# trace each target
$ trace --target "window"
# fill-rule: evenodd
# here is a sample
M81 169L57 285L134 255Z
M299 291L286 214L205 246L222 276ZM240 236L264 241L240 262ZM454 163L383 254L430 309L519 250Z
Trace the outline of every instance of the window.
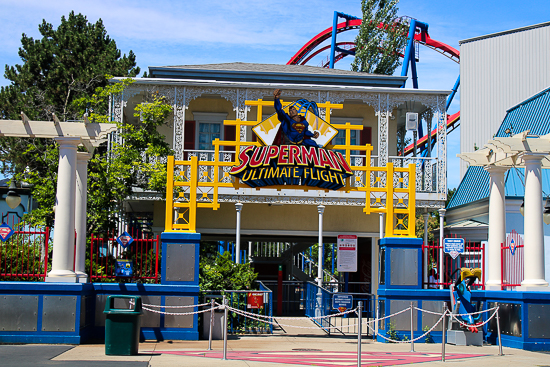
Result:
M195 120L195 149L200 150L215 150L212 142L216 139L224 140L223 120L227 119L227 114L223 113L213 113L195 112L193 113Z
M331 124L344 124L348 122L355 125L362 125L362 118L335 118L331 118ZM361 131L357 130L349 130L350 134L350 145L362 145ZM331 144L336 145L345 145L346 131L347 130L341 129L336 136L332 140ZM351 155L357 155L361 153L358 151L351 151ZM345 150L336 150L341 153L345 155Z

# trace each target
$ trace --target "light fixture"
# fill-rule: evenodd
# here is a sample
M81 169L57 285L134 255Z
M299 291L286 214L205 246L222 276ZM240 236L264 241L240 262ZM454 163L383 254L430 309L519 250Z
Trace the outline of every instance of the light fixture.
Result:
M15 192L16 187L15 180L16 179L12 179L10 184L8 193L7 194L5 199L6 203L11 209L14 209L21 204L21 199L20 195Z
M550 224L550 196L547 196L544 208L543 209L543 219L545 224Z
M545 224L550 225L550 196L547 196L543 210L543 220ZM521 215L524 216L524 202L522 202L522 203L519 210L520 210Z
M523 200L519 210L522 216L524 216L524 202Z

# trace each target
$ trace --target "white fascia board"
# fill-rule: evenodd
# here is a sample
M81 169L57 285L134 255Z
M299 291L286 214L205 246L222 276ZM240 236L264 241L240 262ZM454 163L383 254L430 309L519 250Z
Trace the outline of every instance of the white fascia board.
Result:
M301 84L286 83L248 83L210 80L180 79L148 78L133 78L134 84L147 85L163 85L182 86L205 87L249 88L284 89L329 91L363 92L397 94L417 94L440 95L448 96L451 92L450 90L433 90L413 89L382 87L341 86L331 85ZM110 79L111 82L118 82L127 78L118 77Z

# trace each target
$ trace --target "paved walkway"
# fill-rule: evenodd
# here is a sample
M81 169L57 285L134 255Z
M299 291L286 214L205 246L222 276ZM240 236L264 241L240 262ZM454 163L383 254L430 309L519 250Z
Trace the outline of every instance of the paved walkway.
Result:
M105 356L104 345L86 345L78 346L55 357L52 362L70 362L76 367L81 365L76 361L91 361L99 365L98 361L121 362L146 362L153 367L189 366L204 367L208 366L251 367L316 366L357 366L357 340L341 337L295 336L240 336L228 340L227 360L223 360L223 341L213 341L213 351L207 351L208 341L188 341L148 342L140 344L139 356ZM441 344L415 344L415 353L410 353L410 345L377 343L371 340L362 342L362 366L397 366L420 362L424 366L492 366L496 367L509 366L549 366L550 362L547 354L504 348L504 356L498 356L498 346L468 347L446 346L446 362L441 362Z
M75 346L45 345L0 345L0 366L5 367L52 366L80 367L97 366L107 367L111 366L162 367L180 366L253 367L312 366L326 367L345 366L357 366L357 338L334 335L330 336L319 330L292 328L285 327L286 330L276 330L275 335L233 336L228 339L227 360L223 360L223 341L219 340L213 341L213 350L208 352L208 341L169 341L140 343L139 354L135 356L106 356L104 344L91 344ZM504 347L504 356L498 356L498 346L469 347L446 345L446 362L441 362L441 344L415 344L415 353L410 352L410 344L391 344L374 342L369 338L362 341L362 366L397 366L421 363L421 366L492 366L496 367L509 366L550 366L549 354L530 352ZM292 321L292 325L307 327L311 322L307 320Z

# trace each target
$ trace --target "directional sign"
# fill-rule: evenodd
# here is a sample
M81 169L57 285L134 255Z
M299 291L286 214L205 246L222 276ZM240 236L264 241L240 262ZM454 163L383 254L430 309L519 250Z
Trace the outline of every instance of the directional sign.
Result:
M444 251L445 253L449 253L453 259L456 259L460 254L464 252L464 239L462 238L445 238L444 241Z
M352 308L353 300L353 296L349 294L337 293L333 295L333 309L337 309L341 312L343 312L347 310Z
M4 242L10 238L14 233L13 229L7 224L6 223L2 223L2 225L0 225L0 239Z
M129 234L125 231L124 233L120 235L117 239L117 241L123 248L127 248L134 240L131 236L130 234Z

